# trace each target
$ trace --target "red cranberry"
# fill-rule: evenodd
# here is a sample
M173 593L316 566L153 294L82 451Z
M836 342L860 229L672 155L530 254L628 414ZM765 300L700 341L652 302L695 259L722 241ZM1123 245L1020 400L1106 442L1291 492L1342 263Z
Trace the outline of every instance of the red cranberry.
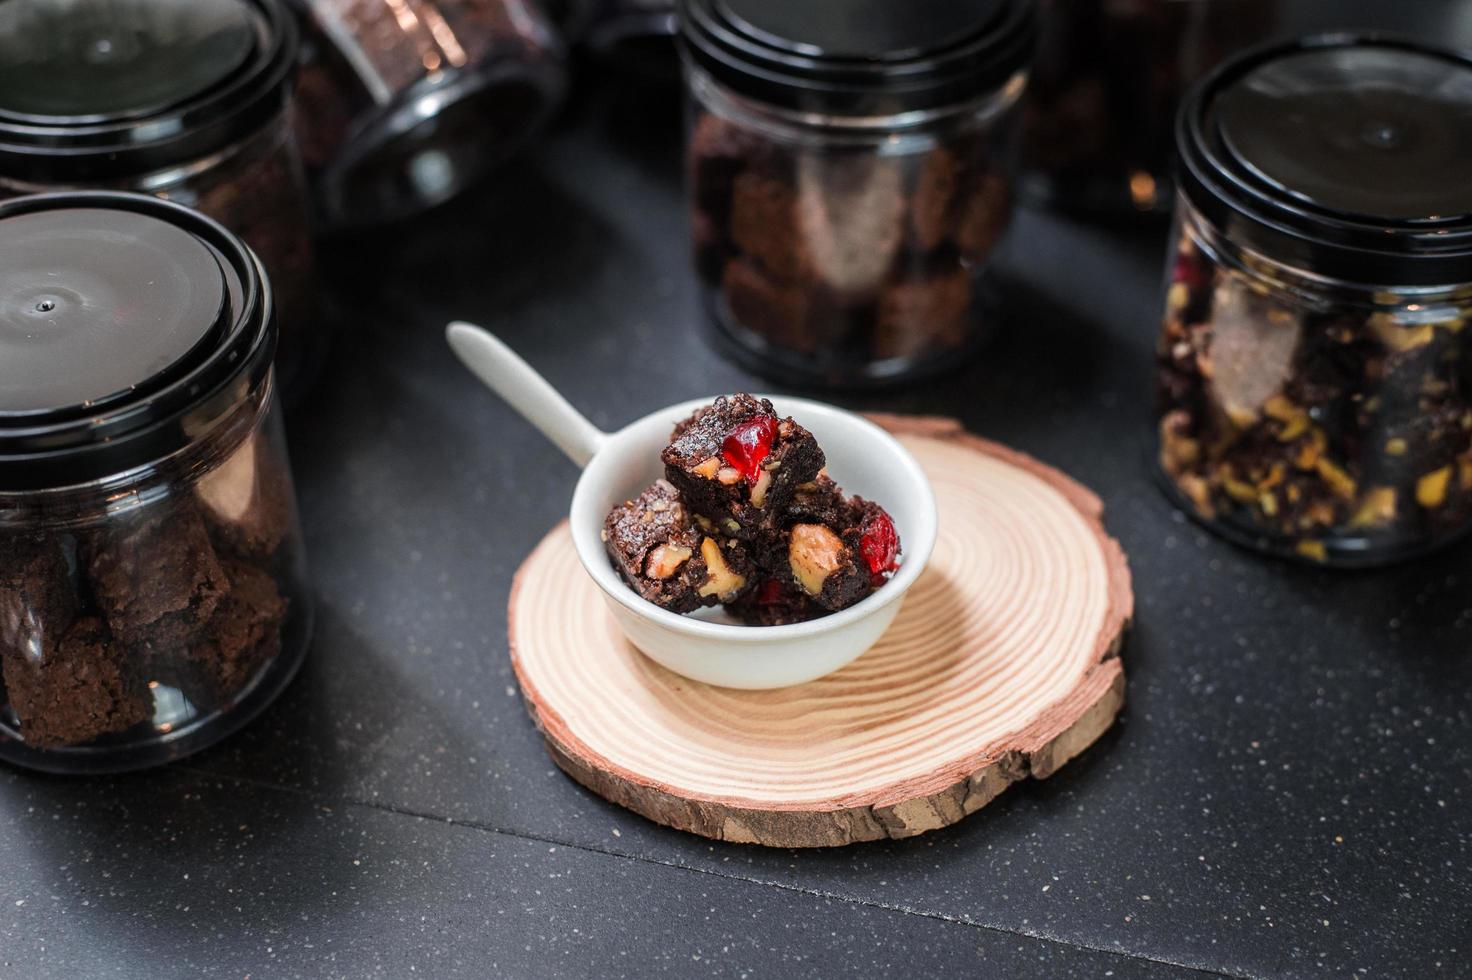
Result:
M760 465L769 454L777 434L778 422L773 416L756 416L740 424L723 440L722 454L726 463L737 470L751 483L755 483L760 474Z
M1199 256L1178 254L1173 265L1171 279L1172 283L1184 283L1191 289L1199 289L1204 285L1207 275L1206 269Z
M756 604L768 606L777 604L785 600L785 591L780 581L776 579L770 579L762 584L755 598Z
M897 532L889 515L880 508L865 520L861 531L860 550L872 574L879 576L898 569L899 542Z

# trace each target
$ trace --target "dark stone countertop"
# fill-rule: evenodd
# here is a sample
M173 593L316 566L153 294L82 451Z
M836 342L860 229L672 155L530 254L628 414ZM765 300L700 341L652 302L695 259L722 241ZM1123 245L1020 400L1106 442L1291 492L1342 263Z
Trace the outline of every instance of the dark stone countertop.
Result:
M964 372L904 393L834 398L849 407L948 414L1078 476L1105 498L1108 526L1130 553L1138 590L1138 625L1125 651L1129 702L1116 728L1053 779L1016 787L962 825L913 840L818 852L771 851L709 842L652 825L585 792L553 768L515 693L505 642L508 580L523 556L566 511L575 471L558 453L457 366L440 338L447 318L476 319L502 334L598 423L610 427L682 398L765 385L717 357L701 337L687 262L672 101L613 87L589 94L541 150L450 210L392 232L336 243L332 266L350 311L332 369L290 423L320 611L318 633L303 675L262 719L228 743L163 771L103 779L59 779L0 768L0 976L704 976L913 975L1176 976L1195 970L1231 976L1467 976L1472 943L1472 568L1472 544L1382 573L1337 574L1260 559L1207 536L1164 502L1144 461L1163 228L1113 232L1036 212L1021 215L1009 256L1007 308L994 344Z

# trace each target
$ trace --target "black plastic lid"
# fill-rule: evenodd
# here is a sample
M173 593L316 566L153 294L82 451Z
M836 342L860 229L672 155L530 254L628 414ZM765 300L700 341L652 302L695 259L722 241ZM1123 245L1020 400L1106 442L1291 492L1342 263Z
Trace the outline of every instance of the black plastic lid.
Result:
M1369 285L1434 286L1472 282L1472 61L1463 55L1397 39L1367 36L1327 35L1256 49L1223 66L1197 86L1185 102L1177 126L1182 188L1190 203L1239 244L1306 271Z
M680 0L682 46L688 58L738 94L788 109L834 115L880 115L957 106L997 89L1031 61L1036 35L1034 0L827 0L807 3L790 0Z
M130 177L208 156L254 133L285 107L297 44L295 22L275 0L0 0L0 176L44 184L82 183Z
M192 443L201 417L213 417L240 399L239 378L248 377L247 391L266 375L276 341L269 291L255 259L239 239L211 220L181 206L143 195L86 192L21 197L0 205L0 492L58 487L96 480L156 461Z

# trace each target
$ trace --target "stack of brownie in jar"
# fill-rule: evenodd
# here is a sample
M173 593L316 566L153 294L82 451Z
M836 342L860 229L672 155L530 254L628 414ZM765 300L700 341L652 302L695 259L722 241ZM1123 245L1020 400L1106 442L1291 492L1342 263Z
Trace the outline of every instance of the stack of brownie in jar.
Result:
M810 620L852 606L881 587L899 566L900 544L894 524L882 506L847 494L826 474L824 453L811 433L790 418L779 418L769 400L738 394L720 397L678 424L661 456L666 475L633 499L614 507L605 520L603 539L612 563L633 590L647 600L677 614L720 605L747 625L775 626Z
M892 155L788 147L708 112L693 127L689 150L693 235L697 268L713 298L716 320L743 339L755 338L770 352L807 365L927 360L956 354L977 339L980 273L1009 222L1012 200L996 149L982 132L957 134L923 152Z
M156 719L158 689L173 690L185 704L166 711L173 727L230 707L280 651L289 602L277 580L288 535L296 520L286 463L252 435L221 464L185 491L100 520L54 512L46 530L0 533L0 687L27 744L43 748L83 745Z

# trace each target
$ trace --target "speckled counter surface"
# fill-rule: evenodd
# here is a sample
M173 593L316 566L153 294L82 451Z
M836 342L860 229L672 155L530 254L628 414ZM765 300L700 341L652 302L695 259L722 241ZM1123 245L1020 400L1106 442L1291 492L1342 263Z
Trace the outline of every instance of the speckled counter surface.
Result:
M1139 596L1138 626L1126 649L1129 703L1116 729L1052 780L1018 786L961 826L910 841L802 854L720 845L661 829L589 795L553 769L515 694L504 642L510 573L567 506L575 473L559 454L457 366L439 338L446 318L475 318L503 334L599 423L610 426L686 397L761 385L711 352L697 330L679 201L673 106L642 93L613 91L586 100L541 152L443 216L338 246L333 264L352 313L333 368L291 424L320 611L318 635L302 677L262 720L228 744L165 771L101 780L48 779L0 768L0 977L311 976L1068 976L1468 976L1472 962L1472 545L1394 571L1341 575L1260 560L1205 535L1165 504L1144 463L1161 228L1115 233L1035 213L1018 220L1004 323L993 346L963 373L897 396L838 398L852 407L948 414L1067 470L1104 496L1109 527L1131 553Z

